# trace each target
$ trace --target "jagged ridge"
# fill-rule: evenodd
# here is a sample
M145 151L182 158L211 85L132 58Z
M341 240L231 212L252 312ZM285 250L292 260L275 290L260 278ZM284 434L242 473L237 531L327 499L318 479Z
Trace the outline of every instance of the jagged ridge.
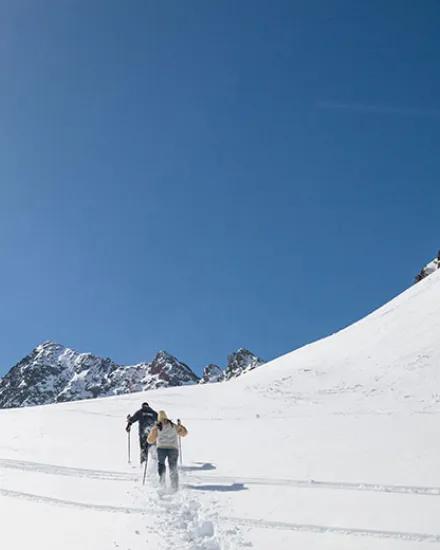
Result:
M264 364L266 362L242 347L238 351L228 356L228 363L224 371L216 365L211 364L205 367L202 379L200 381L201 384L208 383L212 383L226 381L236 378Z
M203 375L201 381L200 379L200 384L212 383L221 382L224 378L224 373L222 369L218 366L213 364L208 364L204 369Z
M172 387L199 383L211 383L233 379L265 362L243 348L228 357L228 364L225 371L215 365L207 365L202 380L192 371L190 367L165 351L160 351L151 363L142 363L130 366L121 366L115 363L109 358L102 358L89 353L81 353L53 342L44 342L12 368L7 375L0 379L0 408L8 408L40 405L147 391L163 387Z
M120 366L108 358L104 359L88 353L81 353L52 342L45 342L34 350L14 367L10 371L0 382L0 408L7 408L46 404L108 396L156 389L161 387L178 386L197 383L200 379L188 366L164 351L159 352L151 363L143 363L132 366Z

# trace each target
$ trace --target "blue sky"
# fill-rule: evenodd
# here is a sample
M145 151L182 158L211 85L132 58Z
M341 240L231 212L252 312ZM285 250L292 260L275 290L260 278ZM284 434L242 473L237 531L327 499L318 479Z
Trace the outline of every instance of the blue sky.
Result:
M151 1L79 0L9 0L0 3L0 256L0 375L42 341L51 340L128 364L150 359L164 348L199 371L210 361L224 366L228 354L242 346L268 360L348 325L408 287L419 270L440 249L438 204L440 199L440 73L440 6L437 0L411 1L293 0L186 0Z

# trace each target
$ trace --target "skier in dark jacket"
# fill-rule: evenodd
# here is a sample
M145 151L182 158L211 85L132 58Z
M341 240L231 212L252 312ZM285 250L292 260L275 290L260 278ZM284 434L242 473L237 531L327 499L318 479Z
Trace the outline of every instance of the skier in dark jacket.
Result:
M131 416L129 415L127 419L127 424L126 431L129 432L133 423L138 422L139 426L139 441L141 452L141 463L147 460L149 445L147 441L147 438L158 417L158 413L150 407L148 403L144 402L139 410Z

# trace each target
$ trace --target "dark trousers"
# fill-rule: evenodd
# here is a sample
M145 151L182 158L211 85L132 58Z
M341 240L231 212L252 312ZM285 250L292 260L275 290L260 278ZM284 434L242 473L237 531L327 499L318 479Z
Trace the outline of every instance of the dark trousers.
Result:
M146 459L147 461L148 451L150 446L147 441L148 432L145 434L139 434L139 441L140 449L141 463L143 463Z
M170 473L171 485L173 489L178 489L179 480L178 471L178 450L174 448L157 448L158 462L158 471L161 483L165 483L166 469L165 461L168 457L168 464L170 469Z

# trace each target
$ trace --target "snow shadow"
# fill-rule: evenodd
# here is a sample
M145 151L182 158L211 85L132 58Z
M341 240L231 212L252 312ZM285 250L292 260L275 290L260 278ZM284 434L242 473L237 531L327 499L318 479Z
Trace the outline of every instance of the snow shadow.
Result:
M180 469L185 472L202 471L208 471L215 470L216 466L211 463L208 463L196 462L194 466L182 466Z
M194 490L203 491L226 492L234 492L248 490L243 483L233 483L229 485L186 485L186 488Z

